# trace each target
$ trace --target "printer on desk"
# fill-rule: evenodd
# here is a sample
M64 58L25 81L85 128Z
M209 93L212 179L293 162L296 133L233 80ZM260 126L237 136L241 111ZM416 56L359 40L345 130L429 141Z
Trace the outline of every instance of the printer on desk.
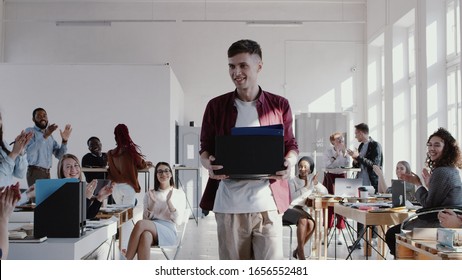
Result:
M46 236L50 238L76 238L80 237L85 233L86 211L85 182L81 182L76 179L41 179L36 181L35 185L36 195L36 206L34 212L34 237L38 238Z

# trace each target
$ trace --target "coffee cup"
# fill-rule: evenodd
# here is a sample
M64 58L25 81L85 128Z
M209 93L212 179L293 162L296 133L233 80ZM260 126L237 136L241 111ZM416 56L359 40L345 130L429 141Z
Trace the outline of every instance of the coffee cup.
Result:
M359 198L368 198L369 194L369 193L366 187L360 187L358 188L359 194Z
M361 198L368 198L369 196L369 195L368 191L360 191L359 196Z

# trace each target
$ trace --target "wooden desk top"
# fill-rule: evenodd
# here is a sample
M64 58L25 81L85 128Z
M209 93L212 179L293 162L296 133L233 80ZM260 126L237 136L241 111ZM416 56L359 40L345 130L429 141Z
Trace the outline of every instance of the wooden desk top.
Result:
M133 208L126 208L122 209L110 209L115 211L105 211L104 209L99 212L96 216L96 218L102 219L106 219L110 218L114 216L117 217L118 221L118 227L122 226L124 223L133 218Z
M308 197L307 200L307 206L316 210L319 209L326 209L327 207L331 207L335 205L336 204L338 204L340 199L337 197L332 197L328 196L330 197Z
M325 172L330 172L338 174L339 173L354 172L358 172L362 170L359 168L326 168L322 170Z
M81 171L84 172L101 172L106 173L108 172L108 168L104 167L81 167ZM138 172L150 172L150 169L154 167L151 167L147 168L138 170Z
M354 208L349 207L339 204L334 204L334 211L335 213L345 217L356 221L366 225L394 225L402 223L408 217L410 212L396 212L390 209L390 211L378 212L370 212L365 210L361 210Z
M195 167L179 166L173 166L172 169L173 171L178 170L195 170L199 171L200 169L199 167Z

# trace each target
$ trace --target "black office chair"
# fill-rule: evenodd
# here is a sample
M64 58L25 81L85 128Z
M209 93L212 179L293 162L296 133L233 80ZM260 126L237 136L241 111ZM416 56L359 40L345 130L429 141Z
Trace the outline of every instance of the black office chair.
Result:
M440 228L441 226L437 216L440 211L445 209L449 209L454 211L454 212L462 214L462 206L455 205L457 206L443 206L437 207L421 208L417 210L415 214L410 216L402 222L401 227L401 233L405 233L411 231L414 227L429 228Z

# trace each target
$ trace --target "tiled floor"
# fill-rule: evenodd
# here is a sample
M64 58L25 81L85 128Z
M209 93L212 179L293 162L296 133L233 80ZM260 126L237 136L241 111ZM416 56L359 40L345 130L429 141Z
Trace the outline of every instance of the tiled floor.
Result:
M211 212L209 215L200 219L197 226L195 220L190 219L188 223L183 245L177 257L180 260L218 260L218 251L216 229L216 224L214 215ZM332 240L328 248L328 259L335 259L335 246L337 259L344 260L348 254L345 242L341 245L334 246L334 241ZM284 233L283 242L284 258L289 260L289 236L290 232L288 228L284 226L283 235ZM352 255L353 260L364 260L365 258L362 250L355 250ZM160 251L161 250L153 250L151 257L153 259L165 259ZM295 248L296 242L295 230L294 233L292 248ZM310 242L306 245L305 252L310 252ZM369 259L377 259L375 251ZM349 246L352 242L348 242Z

